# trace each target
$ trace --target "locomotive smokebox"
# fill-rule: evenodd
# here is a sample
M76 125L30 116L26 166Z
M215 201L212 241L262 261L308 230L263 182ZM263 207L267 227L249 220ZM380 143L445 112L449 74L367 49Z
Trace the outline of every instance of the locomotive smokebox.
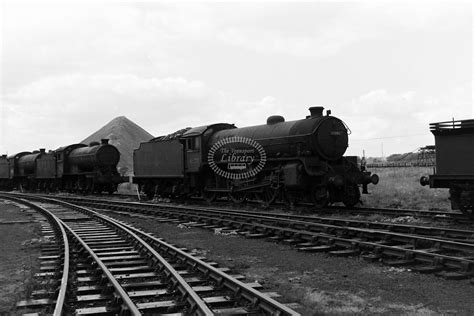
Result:
M324 107L320 106L309 107L310 115L310 117L313 118L322 117L323 115L323 113Z

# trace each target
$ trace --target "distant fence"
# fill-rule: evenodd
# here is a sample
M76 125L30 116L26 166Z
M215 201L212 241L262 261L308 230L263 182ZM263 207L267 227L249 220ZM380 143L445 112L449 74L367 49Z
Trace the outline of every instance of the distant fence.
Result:
M384 163L374 163L366 164L367 169L368 168L396 168L417 167L433 167L435 163L429 162L422 163L414 162L402 162L404 163L398 162L386 162Z

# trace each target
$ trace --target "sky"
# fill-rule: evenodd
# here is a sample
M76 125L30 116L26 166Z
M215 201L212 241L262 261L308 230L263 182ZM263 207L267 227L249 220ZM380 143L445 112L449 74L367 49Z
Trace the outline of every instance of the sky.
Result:
M81 141L117 116L125 116L155 136L167 134L188 126L197 126L220 122L234 123L240 127L263 124L270 115L282 115L287 120L303 119L311 106L323 106L345 122L350 129L348 155L384 156L415 151L420 147L435 143L428 124L433 122L473 118L473 9L470 2L385 1L237 2L126 2L14 1L6 0L0 4L0 155L41 148L52 149Z

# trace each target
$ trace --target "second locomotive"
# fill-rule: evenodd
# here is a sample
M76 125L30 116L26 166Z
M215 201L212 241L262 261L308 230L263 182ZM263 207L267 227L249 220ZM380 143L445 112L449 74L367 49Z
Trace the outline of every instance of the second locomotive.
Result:
M378 184L378 176L359 168L355 156L343 156L348 146L348 129L343 121L331 115L330 110L323 116L323 107L310 107L310 115L303 119L286 122L282 116L270 116L265 124L241 128L237 128L232 124L220 123L182 130L173 134L156 138L141 145L134 153L134 182L149 196L202 196L209 201L226 196L238 204L249 198L260 201L265 207L277 200L285 201L291 205L301 202L311 202L320 208L330 203L341 202L350 207L356 205L360 200L360 191L359 186L363 186L363 193L367 193L367 184Z

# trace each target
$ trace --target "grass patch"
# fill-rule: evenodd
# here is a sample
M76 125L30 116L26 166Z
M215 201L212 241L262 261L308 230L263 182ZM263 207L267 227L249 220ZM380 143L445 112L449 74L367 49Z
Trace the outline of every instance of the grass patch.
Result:
M426 210L437 210L446 211L450 210L449 194L448 189L431 189L427 186L424 187L420 185L419 180L421 176L426 175L433 174L433 169L429 167L407 167L405 168L374 168L369 170L379 175L380 181L376 186L369 185L369 195L363 195L362 199L364 206L373 207L404 208Z

